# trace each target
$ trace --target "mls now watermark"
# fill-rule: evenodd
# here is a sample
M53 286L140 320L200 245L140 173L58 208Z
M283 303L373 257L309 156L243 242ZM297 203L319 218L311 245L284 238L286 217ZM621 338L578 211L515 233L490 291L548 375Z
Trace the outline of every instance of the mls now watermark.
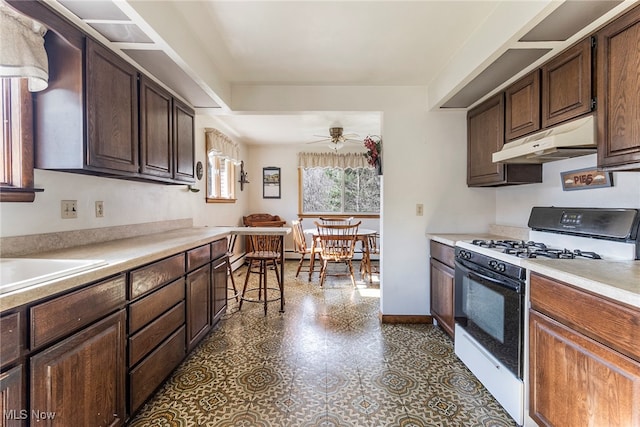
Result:
M32 420L42 421L40 420L53 420L57 414L54 412L43 411L37 410L17 410L13 409L11 410L4 410L3 413L4 418L8 420L28 420L30 416Z

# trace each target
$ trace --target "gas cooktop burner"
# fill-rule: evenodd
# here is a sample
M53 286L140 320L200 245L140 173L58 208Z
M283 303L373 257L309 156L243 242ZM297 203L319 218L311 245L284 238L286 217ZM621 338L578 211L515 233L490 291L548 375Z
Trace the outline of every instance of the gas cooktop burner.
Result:
M515 240L473 240L471 243L476 246L492 249L507 254L516 256L520 258L538 258L567 259L584 258L591 259L601 259L600 255L594 252L582 251L578 249L573 250L549 248L544 243L531 241Z

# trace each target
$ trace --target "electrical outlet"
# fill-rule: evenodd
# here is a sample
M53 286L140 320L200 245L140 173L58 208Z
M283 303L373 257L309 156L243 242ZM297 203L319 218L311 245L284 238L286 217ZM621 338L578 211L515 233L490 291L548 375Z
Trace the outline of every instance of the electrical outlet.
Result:
M98 217L104 217L104 202L102 201L96 201L95 204L95 216Z
M66 219L70 219L77 218L77 200L61 200L61 218Z
M423 216L424 210L424 205L422 204L416 204L416 216Z

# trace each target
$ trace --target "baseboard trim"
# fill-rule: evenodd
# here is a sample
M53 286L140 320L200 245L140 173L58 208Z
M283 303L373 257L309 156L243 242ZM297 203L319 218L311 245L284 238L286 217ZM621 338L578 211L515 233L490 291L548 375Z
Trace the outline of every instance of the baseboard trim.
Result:
M393 324L433 324L433 317L429 315L385 315L380 312L379 318L382 323Z

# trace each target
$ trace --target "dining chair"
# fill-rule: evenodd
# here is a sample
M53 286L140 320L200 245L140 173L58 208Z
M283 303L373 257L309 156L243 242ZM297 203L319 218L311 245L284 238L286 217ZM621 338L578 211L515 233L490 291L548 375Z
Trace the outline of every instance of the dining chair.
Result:
M358 228L361 222L354 224L348 224L334 225L322 224L316 221L315 224L317 228L318 242L320 246L320 257L322 262L320 276L320 286L323 286L327 273L327 267L329 262L344 263L348 266L350 276L353 287L356 287L352 261L354 256Z
M239 304L238 310L241 310L244 301L262 303L264 304L264 313L267 314L267 303L282 299L282 282L277 265L280 260L282 239L278 236L268 235L249 235L252 250L244 255L248 264L242 293ZM268 287L268 272L274 270L278 287ZM248 288L250 277L254 273L258 274L258 283L257 287ZM269 299L268 296L268 290L277 291L280 296ZM257 298L252 297L257 292ZM272 266L276 268L269 268Z
M316 255L320 253L320 247L313 244L311 246L307 245L302 224L302 219L292 221L292 227L294 243L294 251L300 255L300 262L299 262L295 277L297 278L303 265L306 255L310 255L309 262L309 276L308 280L310 281L313 273Z
M371 277L373 273L379 273L379 267L374 266L372 256L379 258L375 259L379 261L380 250L379 243L380 233L367 234L369 235L364 236L367 240L367 246L366 254L363 248L363 254L361 263L360 268L362 277L368 275L370 283L372 281L372 277ZM363 246L364 248L364 241Z
M352 217L331 217L330 218L320 217L319 218L322 224L329 225L340 225L351 224L354 219L353 215Z

